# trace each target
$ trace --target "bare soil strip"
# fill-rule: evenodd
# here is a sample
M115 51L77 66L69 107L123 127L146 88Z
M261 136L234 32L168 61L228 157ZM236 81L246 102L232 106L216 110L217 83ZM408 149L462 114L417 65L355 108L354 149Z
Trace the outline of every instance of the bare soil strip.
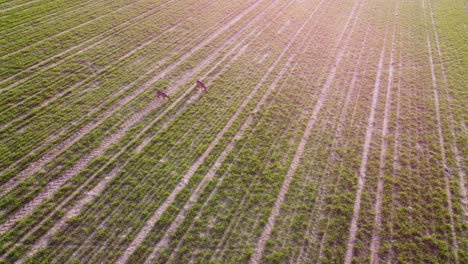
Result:
M144 84L126 97L121 99L109 109L105 111L103 115L97 118L89 123L63 142L58 145L52 150L40 159L32 163L24 170L19 173L19 177L14 178L0 190L1 194L5 193L21 182L21 180L26 178L56 157L64 150L76 142L89 132L98 126L122 107L148 88L152 83L149 85ZM147 75L150 75L160 67L160 65L166 62L169 58L165 58L161 61L156 62L153 66L137 79L130 83L125 88L121 89L115 94L114 98L118 98L122 94L123 94L137 83L145 79ZM189 57L188 54L193 55L202 45L199 43L187 53L183 55L183 58L179 58L168 66L164 74L174 69L184 62L185 58ZM162 73L158 72L158 74L153 77L153 80L164 77ZM21 159L5 169L8 170L10 169L15 165L23 159ZM200 40L196 39L192 42L186 44L184 48ZM181 24L177 24L169 29L172 30ZM92 114L100 109L97 109L89 114ZM213 35L207 36L211 40ZM206 44L206 38L202 43ZM148 42L144 44L152 44ZM218 25L216 25L211 28L214 28ZM143 48L142 46L137 49ZM128 54L129 57L132 54ZM47 142L43 144L44 146Z
M32 250L27 254L26 258L32 256L41 248L47 245L50 238L61 228L65 225L67 220L74 216L79 214L86 203L93 201L96 196L102 192L110 181L116 176L120 169L124 167L126 163L113 171L113 172L98 183L90 192L93 195L88 195L84 197L59 221L42 237L34 244ZM180 96L175 102L170 105L160 117L155 119L149 124L136 136L134 140L139 138L163 116L177 105L182 100L189 91L193 91L193 86L184 96ZM239 51L238 49L242 43L242 42L228 52L217 64L216 64L208 71L210 72L217 68L228 56L237 51L236 55L230 61L235 61L242 54L246 46L242 47ZM92 176L78 189L71 195L69 199L75 196L101 171L98 171ZM110 163L123 153L133 141L132 141L120 150L103 168L107 167ZM143 149L150 140L146 140L136 149ZM56 210L63 207L68 201L68 199L62 203ZM23 240L36 231L32 230L28 234L24 236ZM222 73L220 71L213 79ZM169 124L166 124L161 127L165 127ZM39 223L38 228L42 225ZM45 222L47 218L42 221ZM190 75L185 78L191 77ZM50 214L53 215L54 211ZM194 96L198 98L198 95ZM229 67L230 63L227 64Z
M20 22L2 30L0 30L0 34L10 35L15 34L17 34L18 30L18 28L24 28L24 24L35 25L37 24L38 26L43 24L52 22L57 21L62 18L59 16L65 15L69 15L76 10L83 9L85 9L84 6L88 6L90 0L87 0L68 6L67 9L61 10L56 12L52 12L45 15L41 15L41 16L34 19L29 20ZM57 15L58 12L61 12L60 15Z
M150 264L161 250L167 247L170 240L170 236L173 231L176 230L185 217L185 212L191 208L195 204L207 182L214 178L216 172L222 164L227 156L234 147L236 143L236 141L242 137L244 133L251 124L254 119L250 115L226 147L192 194L183 208L171 225L166 231L150 255L145 262L145 264ZM259 111L262 106L268 97L275 88L281 76L278 76L269 87L253 111ZM285 66L281 69L280 74L281 75L290 67L290 63L294 57L294 55L288 59L288 61ZM221 178L217 181L221 182L223 179Z
M40 62L30 66L20 72L0 81L0 85L14 78L15 78L23 72L32 72L32 74L4 87L5 88L0 88L0 92L2 92L18 85L25 82L33 77L38 75L43 72L48 70L53 67L61 63L94 47L102 43L113 36L108 33L114 33L119 31L147 16L155 13L159 12L162 7L177 0L168 0L168 1L152 8L131 19L130 19L119 25L118 25L111 29L103 32L87 40L64 51ZM78 50L64 58L45 67L42 67L43 66L57 58L59 58L74 50ZM35 71L33 70L39 67L41 67L39 70ZM102 37L107 34L109 34L105 37ZM96 39L98 41L93 43ZM157 10L153 13L151 12ZM85 46L89 44L89 46Z
M80 159L77 164L68 170L61 176L49 183L40 194L27 204L10 216L7 221L0 226L0 235L8 230L18 221L31 213L43 200L52 196L55 191L59 188L71 177L87 166L88 162L104 153L105 149L120 139L131 127L137 123L157 106L157 101L153 101L146 109L135 115L126 122L122 128L112 135L103 140L103 144L89 154ZM262 0L258 0L252 5L244 10L209 36L199 43L190 51L181 56L175 63L161 71L141 86L146 89L173 70L181 63L187 59L200 49L237 22L259 4ZM229 39L202 63L197 66L192 72L196 72L213 60L215 56L221 51L224 46L228 44L244 31L248 28L244 27ZM260 17L259 15L249 23L249 25Z
M158 35L128 52L121 57L110 64L98 70L94 69L95 73L80 81L72 85L68 88L58 93L49 99L45 100L37 106L31 107L30 110L40 109L46 106L81 86L96 78L96 75L100 74L107 71L111 69L123 61L144 48L158 40L162 34L165 34L174 30L181 26L185 21L181 21L181 22L172 26L167 28L161 35ZM0 125L0 130L2 130L16 122L22 119L26 119L30 115L30 111L18 116L4 124ZM164 58L159 61L152 67L149 69L154 69L160 65L164 64L169 58ZM16 103L14 107L18 106L28 101L28 99L23 100L23 101ZM126 89L120 89L117 94L121 94ZM54 66L58 64L55 62ZM144 77L147 74L143 74ZM92 46L97 45L93 44ZM77 55L78 53L73 54ZM60 61L63 62L64 60Z
M44 166L49 162L55 158L66 149L74 144L86 134L101 124L111 116L123 106L132 100L149 86L143 86L140 87L127 97L121 99L115 104L103 113L103 115L95 119L80 129L74 134L56 146L38 160L29 164L27 168L22 171L15 177L9 180L8 182L1 186L0 195L3 195L8 192L33 173ZM126 54L115 63L123 60L148 45L154 42L158 37L155 37L147 42ZM130 88L138 81L144 78L144 76L142 76L114 94L114 98L117 98ZM63 94L65 94L70 90L80 85L86 79L81 82L74 85L69 89L66 90L50 100L48 100L38 107L42 107L46 105ZM168 59L166 58L154 64L146 73L149 73L155 70ZM14 163L5 170L6 172L12 168L27 156ZM110 65L99 71L104 71L114 65ZM42 146L46 146L48 142L45 142ZM168 30L174 29L174 27Z
M378 70L374 86L371 108L371 112L369 116L366 131L365 140L359 173L356 195L353 212L346 252L345 257L345 263L350 264L352 260L354 247L354 243L356 238L357 227L357 223L359 216L360 206L362 193L364 186L366 178L366 168L369 150L373 132L373 127L378 98L380 87L381 77L383 70L384 65L383 65L385 54L385 50L386 38L385 36L383 47L381 51L380 57L378 65Z
M276 200L271 213L266 224L262 234L258 241L253 254L249 262L253 264L259 263L263 253L266 241L268 240L271 234L276 218L279 214L281 206L293 176L299 165L300 160L316 119L327 96L328 91L333 81L336 74L337 68L341 61L348 44L354 28L357 22L362 7L363 1L361 3L357 2L355 4L346 23L337 43L340 43L343 36L350 26L351 18L356 18L350 29L350 32L342 47L338 53L336 59L335 64L333 65L322 90L318 100L314 107L312 115L307 125L292 162ZM356 14L355 15L356 9L359 7Z
M8 8L0 9L0 12L5 12L13 10L23 6L31 4L42 0L34 0L21 4L16 5Z
M283 57L304 27L301 27L291 39L287 46L283 50L270 67L260 81L246 98L236 112L230 119L223 129L219 132L214 140L210 144L202 155L189 169L177 186L144 226L137 236L117 262L118 263L125 263L128 258L143 240L166 209L175 199L178 193L188 184L189 180L195 172L226 132L232 125L265 81Z
M102 179L93 189L73 206L64 217L57 222L51 229L34 244L30 252L25 256L23 260L34 255L38 250L46 246L51 238L57 231L65 226L67 220L74 216L78 215L86 204L91 202L105 189L108 184L128 162L128 159L123 165L113 170L111 174ZM87 184L92 180L105 168L124 152L133 141L124 147L105 165L97 172L92 176L79 188L57 207L50 215L54 215L56 211L57 211L68 203L71 199L76 197ZM135 140L141 137L149 128L153 126L155 122L161 119L157 118L144 128L135 138ZM27 237L35 232L48 218L47 218L37 225L37 227L26 234L20 242L24 241ZM185 96L182 96L167 108L166 111L167 112L176 106ZM138 152L142 150L151 140L147 139L135 150ZM235 61L243 52L239 52L232 60ZM169 124L165 123L162 127L164 128ZM237 47L232 50L233 51L237 50ZM231 54L230 53L226 55L226 57ZM217 64L212 70L218 66Z
M354 92L359 73L360 73L359 67L362 65L362 60L364 56L364 52L367 47L367 42L369 35L369 27L368 27L363 41L361 47L351 81L340 116L332 145L332 151L329 156L327 161L327 165L336 162L337 153L333 150L337 149L342 139L342 132L345 127L346 120L345 120L348 109L351 102L351 96ZM320 181L316 186L320 186L316 199L314 203L314 208L311 215L309 225L305 233L307 237L311 237L312 241L317 238L318 228L318 221L322 215L323 202L328 188L328 181L324 182ZM302 244L296 262L306 262L307 260L303 257L305 253L305 244ZM324 175L327 175L328 171L326 168ZM318 260L321 260L321 254L319 254ZM363 65L368 65L365 62Z
M452 152L454 153L456 165L458 171L459 177L459 186L461 197L462 206L464 213L465 221L468 221L468 205L467 192L465 183L466 173L462 165L463 161L462 160L463 158L457 146L456 141L457 136L455 130L453 113L451 105L451 97L449 94L448 89L449 85L447 77L444 63L442 63L443 59L438 35L434 19L431 3L428 4L432 27L434 33L435 41L435 45L440 62L442 75L444 83L444 88L445 96L447 97L449 113L449 121L451 137L451 144L450 144ZM463 1L464 5L466 3Z
M86 25L95 21L96 20L100 19L102 17L107 16L124 9L128 7L128 4L124 6L116 9L109 13L106 13L85 22L63 31L48 37L30 45L5 55L1 56L0 59L2 59L21 52L34 46L38 45L55 37L57 37L65 34L75 29Z
M445 190L447 195L447 199L448 209L450 221L450 227L452 235L452 246L454 251L455 259L455 263L459 264L458 247L458 242L455 230L455 223L453 215L452 198L450 187L450 176L446 168L448 168L446 161L445 143L443 137L441 117L440 110L440 106L438 92L437 80L433 63L432 47L430 38L429 33L427 30L428 26L425 27L426 34L428 53L428 57L430 64L431 75L432 83L432 87L434 95L434 100L436 111L437 127L439 142L440 147L444 178L445 182ZM422 0L422 4L424 12L424 18L426 18L425 0Z
M382 136L378 182L376 197L376 201L374 206L375 216L370 247L370 264L379 264L379 258L378 253L380 246L380 235L382 222L381 218L383 187L384 183L385 167L385 157L387 152L388 140L387 141L389 117L392 100L392 92L394 68L393 66L394 60L396 27L398 19L398 3L397 5L395 15L395 19L392 36L390 57L388 78L386 95L384 116L383 123Z
M401 90L401 73L399 73L398 83L397 88L397 97L396 99L397 103L396 110L396 117L394 137L394 142L392 166L392 178L395 179L397 178L397 170L399 166L400 144L400 114L401 104L400 100ZM388 255L387 259L387 263L389 264L393 263L394 254L393 249L393 240L394 228L393 230L394 222L394 214L396 200L395 199L395 191L393 188L391 199L392 209L391 207L390 232L390 237L389 242L390 246ZM400 50L400 55L399 64L401 67L402 58Z

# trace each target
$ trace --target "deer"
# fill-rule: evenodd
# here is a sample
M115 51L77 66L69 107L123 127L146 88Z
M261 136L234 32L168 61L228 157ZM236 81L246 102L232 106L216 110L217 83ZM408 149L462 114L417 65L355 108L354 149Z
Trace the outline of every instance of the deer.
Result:
M197 79L196 84L197 86L202 89L206 92L207 90L207 86L206 88L205 84L198 80Z
M170 100L170 96L169 96L165 93L161 91L157 91L157 93L156 97L160 99L164 99L163 100L167 98L168 99Z

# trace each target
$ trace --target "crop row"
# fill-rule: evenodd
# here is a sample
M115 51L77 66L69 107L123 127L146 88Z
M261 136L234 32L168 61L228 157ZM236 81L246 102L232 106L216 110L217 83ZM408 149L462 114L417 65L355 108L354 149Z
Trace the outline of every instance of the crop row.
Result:
M140 208L135 208L135 210L141 210L142 207L138 207ZM238 72L238 70L236 69L234 69L233 72ZM171 160L174 158L169 156L168 159L172 159ZM248 87L248 85L246 86L242 85L241 87ZM187 165L183 165L186 163L183 164L178 167L182 166L186 166ZM236 107L232 107L234 111L236 108ZM244 61L244 63L248 63L248 61ZM200 102L200 103L203 101L197 101L197 103ZM189 135L185 135L186 138ZM142 150L143 151L145 151L146 148ZM219 101L218 103L215 105L218 105ZM182 116L184 113L186 112L182 113ZM95 215L97 214L93 214L91 215ZM242 98L242 97L243 96L239 97ZM174 165L175 164L171 165L174 166ZM231 104L233 103L232 101ZM188 143L183 143L186 144ZM177 176L172 176L175 177ZM253 73L255 73L254 71ZM236 100L238 100L237 98ZM214 101L213 103L215 103ZM231 109L230 111L232 111ZM157 158L159 158L158 156ZM99 208L98 206L97 208ZM206 113L206 110L205 111ZM248 114L248 111L247 112ZM188 153L187 154L188 156ZM190 165L190 162L189 163ZM110 196L109 197L110 199Z

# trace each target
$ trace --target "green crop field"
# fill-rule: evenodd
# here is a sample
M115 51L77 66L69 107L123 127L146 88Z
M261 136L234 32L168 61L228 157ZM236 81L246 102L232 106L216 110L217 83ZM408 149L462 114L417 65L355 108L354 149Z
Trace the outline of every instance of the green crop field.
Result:
M0 263L434 263L468 263L468 0L94 0L0 0ZM206 91L197 85L197 79L206 85Z

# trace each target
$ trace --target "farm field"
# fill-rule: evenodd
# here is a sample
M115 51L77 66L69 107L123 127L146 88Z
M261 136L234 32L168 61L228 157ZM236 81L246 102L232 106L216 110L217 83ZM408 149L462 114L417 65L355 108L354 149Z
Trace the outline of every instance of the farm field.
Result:
M0 263L398 263L468 263L468 1L462 0L137 0L0 0ZM198 79L206 85L206 92L195 84ZM171 98L157 97L159 91Z

